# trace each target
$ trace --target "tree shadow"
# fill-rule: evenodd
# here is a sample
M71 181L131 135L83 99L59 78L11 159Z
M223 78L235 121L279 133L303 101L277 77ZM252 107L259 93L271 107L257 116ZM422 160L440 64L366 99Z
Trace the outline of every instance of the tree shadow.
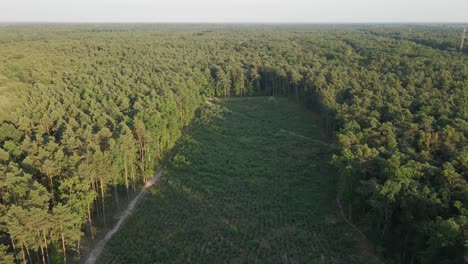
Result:
M197 120L178 145L177 153L169 163L159 183L150 190L145 200L114 239L110 241L102 259L114 263L252 263L321 263L354 262L349 253L353 236L343 222L326 220L333 210L333 183L329 168L323 162L324 148L316 142L293 137L274 136L280 127L296 127L304 132L318 128L288 116L297 108L287 101L273 102L266 99L246 101L237 100L225 101L215 101L211 107L205 110L206 118Z

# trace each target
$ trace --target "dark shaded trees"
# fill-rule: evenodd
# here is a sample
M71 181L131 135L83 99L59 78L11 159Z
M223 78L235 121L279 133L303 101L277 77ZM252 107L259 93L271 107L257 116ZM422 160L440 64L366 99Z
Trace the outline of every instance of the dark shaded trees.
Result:
M466 237L467 124L466 90L468 77L467 57L450 49L455 30L451 27L417 28L420 35L407 33L406 28L283 26L273 27L216 29L218 33L195 34L199 26L186 26L168 31L147 25L66 26L41 26L41 34L26 26L2 27L0 33L0 68L0 244L0 261L47 262L52 251L59 251L69 260L83 233L94 239L95 229L106 224L106 215L112 204L119 206L119 185L128 195L151 177L193 116L197 107L208 97L249 96L290 96L320 114L324 133L337 148L333 160L339 172L338 196L349 209L349 218L362 226L373 241L383 247L382 254L403 263L462 263ZM118 32L105 34L109 27ZM20 36L19 32L35 32Z

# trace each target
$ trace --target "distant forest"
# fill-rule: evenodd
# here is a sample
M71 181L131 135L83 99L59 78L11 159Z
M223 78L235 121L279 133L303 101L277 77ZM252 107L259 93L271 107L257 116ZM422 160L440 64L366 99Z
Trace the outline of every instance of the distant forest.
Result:
M288 25L95 25L54 25L0 24L0 263L64 263L77 255L83 239L93 239L99 229L108 225L109 208L119 206L119 196L124 196L139 188L154 174L202 103L212 97L247 96L281 96L303 104L321 115L323 132L334 147L334 154L330 161L337 169L337 200L341 202L347 218L362 229L388 263L462 263L467 261L468 147L468 43L461 52L459 48L463 28L458 26L432 26L358 25L348 26Z

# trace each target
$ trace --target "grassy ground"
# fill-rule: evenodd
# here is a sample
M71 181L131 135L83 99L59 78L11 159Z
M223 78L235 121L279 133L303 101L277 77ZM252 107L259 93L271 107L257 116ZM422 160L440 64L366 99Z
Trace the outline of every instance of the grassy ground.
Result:
M201 117L184 137L177 153L169 164L161 182L154 187L131 218L109 243L100 259L100 263L364 263L354 252L355 235L349 227L337 217L334 201L334 174L327 164L329 158L328 147L322 141L317 118L300 106L283 98L269 98L262 97L246 100L227 100L215 101L202 110Z

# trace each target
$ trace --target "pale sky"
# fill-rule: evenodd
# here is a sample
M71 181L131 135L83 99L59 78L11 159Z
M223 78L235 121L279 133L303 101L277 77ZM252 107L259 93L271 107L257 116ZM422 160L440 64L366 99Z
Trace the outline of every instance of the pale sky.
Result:
M320 23L343 22L468 22L468 0L282 0L137 0L0 0L0 21L5 22L229 22L316 22Z

